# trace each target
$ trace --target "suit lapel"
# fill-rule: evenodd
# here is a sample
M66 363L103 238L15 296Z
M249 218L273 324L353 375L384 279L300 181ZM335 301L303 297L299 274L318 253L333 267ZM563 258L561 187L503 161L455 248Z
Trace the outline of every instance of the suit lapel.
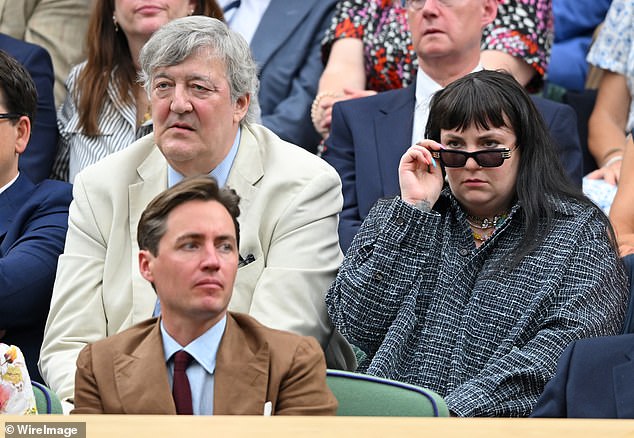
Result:
M374 125L378 160L383 190L383 196L389 197L400 193L397 170L401 157L411 145L415 100L415 83L409 87L393 92L391 98L381 107L374 121Z
M131 245L131 272L135 273L132 277L133 303L133 323L141 322L151 314L157 297L147 293L148 283L139 275L138 260L137 227L141 214L149 202L159 193L167 188L167 168L165 159L158 148L154 146L148 156L137 169L139 181L129 185L129 221Z
M113 358L113 367L115 383L123 411L127 414L177 414L171 394L160 331L158 318L152 330L136 348L131 354L117 353Z
M634 391L631 389L634 388L634 348L625 355L628 360L623 363L618 365L613 368L615 403L617 412L617 418L634 418Z
M8 188L4 192L0 193L0 246L0 254L4 253L5 248L10 242L5 243L4 239L17 213L28 199L35 186L32 182L31 182L21 173L16 181Z
M296 27L301 24L305 16L309 13L312 6L318 0L271 0L251 41L251 47L260 72L268 62L279 47L284 44L291 36Z
M226 185L236 191L240 197L240 206L241 214L238 219L242 226L248 213L250 205L257 191L256 184L264 175L263 162L262 154L264 145L260 144L255 137L254 133L244 124L242 124L240 141L238 151L228 177Z
M214 383L214 415L263 415L264 405L267 400L270 356L268 344L264 343L255 351L251 350L253 343L248 339L247 335L237 323L231 314L228 314L226 328L217 353Z

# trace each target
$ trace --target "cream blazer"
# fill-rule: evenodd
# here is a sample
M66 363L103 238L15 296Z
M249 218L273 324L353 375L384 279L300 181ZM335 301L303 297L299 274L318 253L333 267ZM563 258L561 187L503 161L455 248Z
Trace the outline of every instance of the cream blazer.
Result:
M356 365L352 351L339 334L335 333L336 347L327 349L333 331L325 308L324 296L342 260L337 231L338 215L342 207L341 183L337 172L324 161L296 146L283 141L269 130L259 125L243 124L239 149L226 183L240 195L240 255L255 259L239 269L229 310L250 314L264 325L304 335L314 336L327 351L330 366L350 369ZM159 193L167 188L167 162L153 141L153 136L148 134L122 151L113 154L80 172L75 179L65 249L59 260L55 284L39 364L42 375L48 385L63 399L73 397L76 356L85 345L119 332L151 316L156 302L156 296L150 284L140 276L138 265L137 223L146 205Z

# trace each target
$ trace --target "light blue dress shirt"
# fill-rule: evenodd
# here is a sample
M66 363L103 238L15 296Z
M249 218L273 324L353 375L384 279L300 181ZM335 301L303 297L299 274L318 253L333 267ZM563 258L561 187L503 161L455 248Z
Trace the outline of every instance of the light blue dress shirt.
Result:
M202 335L183 347L167 333L161 320L160 327L166 364L168 368L168 379L172 388L173 382L174 363L171 357L180 350L186 350L194 359L187 368L186 372L191 388L193 411L193 415L213 415L214 379L217 352L226 326L226 315Z

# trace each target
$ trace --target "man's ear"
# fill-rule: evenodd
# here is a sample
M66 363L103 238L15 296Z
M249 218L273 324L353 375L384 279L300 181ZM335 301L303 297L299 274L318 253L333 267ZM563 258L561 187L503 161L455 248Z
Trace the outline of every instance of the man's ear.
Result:
M152 262L154 258L150 251L146 250L140 250L138 255L139 265L139 269L141 274L143 278L152 283L154 282L154 278L152 270Z
M30 119L26 116L21 116L13 127L16 129L16 139L15 150L17 154L22 154L25 150L29 141L31 133L31 124Z
M234 122L239 123L243 120L247 113L250 103L250 95L248 93L238 97L234 106Z
M494 21L497 15L498 11L498 0L484 0L483 7L482 25L482 29L483 29Z

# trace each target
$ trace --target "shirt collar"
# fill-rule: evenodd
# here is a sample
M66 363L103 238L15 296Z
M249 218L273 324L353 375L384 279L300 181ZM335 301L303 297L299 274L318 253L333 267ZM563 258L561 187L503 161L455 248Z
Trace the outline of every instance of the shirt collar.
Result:
M217 352L223 335L225 330L227 317L226 312L223 318L203 334L189 343L189 344L183 347L167 333L164 327L162 317L160 324L164 353L166 363L178 351L183 350L187 351L209 374L214 374Z
M18 171L18 174L8 183L2 187L0 187L0 193L2 193L5 191L12 185L16 182L18 178L20 173Z
M237 154L241 137L241 127L239 127L232 146L229 152L219 165L208 174L217 180L219 187L225 187L232 165ZM168 164L168 187L171 187L182 180L184 176L174 169Z
M426 74L420 66L417 71L416 82L416 106L428 104L429 100L434 93L442 89L443 87ZM478 64L471 73L478 71L483 70L483 66L479 63Z

